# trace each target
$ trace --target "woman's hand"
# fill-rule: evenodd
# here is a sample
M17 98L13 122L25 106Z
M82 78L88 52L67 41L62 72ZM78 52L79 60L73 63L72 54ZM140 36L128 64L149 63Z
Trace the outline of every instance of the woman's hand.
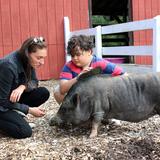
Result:
M31 108L30 106L28 113L29 113L34 116L37 117L41 117L45 115L45 110L39 107L35 107Z
M26 86L25 85L21 85L15 89L11 92L10 99L10 101L14 103L19 101L20 98L22 94L26 88Z

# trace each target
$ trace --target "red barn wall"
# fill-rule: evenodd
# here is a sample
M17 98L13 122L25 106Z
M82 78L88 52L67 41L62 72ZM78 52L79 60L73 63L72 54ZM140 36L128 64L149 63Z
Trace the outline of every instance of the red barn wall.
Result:
M48 44L48 56L45 61L45 65L37 71L38 77L39 79L44 80L53 78L58 79L60 71L63 66L65 62L64 39L64 24L63 20L64 16L68 16L70 20L71 30L75 30L88 28L89 24L88 5L88 0L0 0L0 59L6 55L13 50L19 48L22 42L27 38L31 36L44 36Z
M133 21L148 19L152 18L158 15L160 15L160 1L158 0L132 0L132 7ZM134 45L151 45L152 43L152 32L151 30L148 30L144 31L138 31L134 32ZM152 64L152 57L150 56L135 56L135 63L140 64Z

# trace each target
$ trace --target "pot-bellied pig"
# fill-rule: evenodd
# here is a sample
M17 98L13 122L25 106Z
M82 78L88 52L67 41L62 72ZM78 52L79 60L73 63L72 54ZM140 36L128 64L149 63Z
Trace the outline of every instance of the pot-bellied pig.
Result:
M90 137L94 137L97 136L97 130L100 123L103 118L108 119L112 119L112 118L125 121L134 122L138 122L146 119L156 114L160 114L160 73L148 73L144 74L131 74L127 76L123 75L115 77L109 77L105 75L98 75L81 78L78 82L73 85L65 97L63 102L60 107L56 115L54 120L58 123L62 123L66 122L78 125L85 122L90 119L92 120L92 127ZM53 118L52 120L51 124L53 122Z

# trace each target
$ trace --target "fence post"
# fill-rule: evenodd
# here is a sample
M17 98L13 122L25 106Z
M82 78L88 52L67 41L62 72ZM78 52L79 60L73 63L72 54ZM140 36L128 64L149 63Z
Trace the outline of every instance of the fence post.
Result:
M65 60L67 63L70 59L71 61L71 57L67 54L67 44L70 37L70 29L69 18L68 17L64 17L64 32L65 36L64 34L65 38Z
M153 29L153 52L152 50L153 54L152 52L153 58L153 65L152 63L153 67L153 72L160 72L160 16L158 16L154 17L155 21L154 20L155 24L152 26L154 26Z
M98 57L102 58L102 39L101 30L101 26L97 26L96 28L95 41L95 53Z

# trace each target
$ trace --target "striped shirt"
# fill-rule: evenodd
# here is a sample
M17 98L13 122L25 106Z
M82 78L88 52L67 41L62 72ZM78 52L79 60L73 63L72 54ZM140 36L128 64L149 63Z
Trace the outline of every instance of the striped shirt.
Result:
M93 57L89 67L95 68L97 67L101 67L103 75L104 74L112 74L110 75L114 76L125 74L124 73L123 69L115 64L108 61L104 59L100 58L99 58L95 55L93 55ZM81 71L82 73L83 68L77 66L71 61L69 61L69 62L65 64L63 68L61 73L60 74L60 79L63 80L61 79L65 80L69 80L75 78Z

